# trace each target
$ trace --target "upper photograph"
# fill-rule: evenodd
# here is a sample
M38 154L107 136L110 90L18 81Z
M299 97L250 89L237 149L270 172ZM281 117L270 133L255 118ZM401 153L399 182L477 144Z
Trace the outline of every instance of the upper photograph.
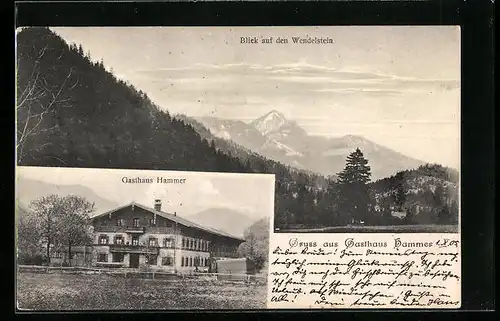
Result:
M16 30L17 78L17 165L29 166L148 169L275 174L274 233L352 233L458 233L460 224L460 28L452 26L330 26L325 27L213 27L20 28Z

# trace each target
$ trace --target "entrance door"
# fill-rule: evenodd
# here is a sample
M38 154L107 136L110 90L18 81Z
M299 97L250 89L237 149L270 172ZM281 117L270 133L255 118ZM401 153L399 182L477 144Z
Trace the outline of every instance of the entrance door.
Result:
M138 268L139 266L139 254L135 253L132 253L128 255L130 255L130 259L129 264L130 268Z

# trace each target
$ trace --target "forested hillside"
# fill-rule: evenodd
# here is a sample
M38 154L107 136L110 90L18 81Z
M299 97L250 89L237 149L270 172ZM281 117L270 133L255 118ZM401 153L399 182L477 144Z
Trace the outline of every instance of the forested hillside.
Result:
M434 223L443 224L457 224L459 217L459 174L456 170L436 164L429 164L418 167L417 169L398 172L397 174L387 178L379 180L371 184L371 188L377 203L379 212L382 216L379 220L388 221L382 217L388 217L391 211L401 211L407 214L403 221L405 224L430 224Z
M17 117L18 165L114 168L179 170L222 172L276 173L276 212L294 208L300 200L293 196L298 193L307 194L309 199L314 197L309 191L312 178L305 174L293 171L283 165L256 155L243 158L241 152L236 156L231 156L229 148L222 150L201 136L192 126L170 115L166 105L162 109L150 100L146 94L107 71L103 61L95 62L91 59L91 53L85 53L83 48L74 44L68 44L56 34L47 28L27 28L17 33Z
M22 30L17 36L18 88L18 163L24 165L67 166L167 169L214 170L233 172L245 172L252 171L233 157L217 152L195 132L193 128L174 118L154 104L143 92L124 82L105 70L103 62L92 62L90 54L85 55L81 46L68 45L57 35L45 28L30 28Z

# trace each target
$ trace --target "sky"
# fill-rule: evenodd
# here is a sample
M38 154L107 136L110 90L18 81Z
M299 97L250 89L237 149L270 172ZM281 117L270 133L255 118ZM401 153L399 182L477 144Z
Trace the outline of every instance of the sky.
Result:
M359 135L412 157L422 160L459 168L460 120L460 27L448 26L335 26L331 27L197 27L85 28L51 28L68 42L80 44L97 60L103 59L105 66L118 76L144 91L159 106L173 114L184 114L195 117L210 116L242 120L248 122L274 109L294 120L310 134L328 136ZM327 44L294 44L291 37L329 37L334 42ZM241 37L274 38L271 44L240 43ZM287 44L277 43L276 38L289 39Z
M268 174L203 173L199 172L106 169L41 167L32 167L18 166L16 170L18 177L45 182L59 186L63 189L65 185L79 185L89 188L99 196L114 202L120 206L135 201L151 208L155 199L162 199L162 209L170 213L176 212L180 217L187 217L212 208L225 208L240 212L255 220L265 217L271 217L274 212L274 175ZM135 184L122 182L122 177L135 178L154 178L154 184ZM185 184L156 184L156 177L173 178L186 178Z

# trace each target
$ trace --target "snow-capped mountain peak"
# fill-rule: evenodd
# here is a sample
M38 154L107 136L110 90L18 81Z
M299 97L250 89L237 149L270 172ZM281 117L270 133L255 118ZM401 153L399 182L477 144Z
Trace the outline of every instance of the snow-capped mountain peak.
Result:
M259 118L252 122L253 127L254 127L264 135L266 135L271 132L276 131L284 125L288 123L287 119L285 118L283 114L276 110L272 110L272 111Z

